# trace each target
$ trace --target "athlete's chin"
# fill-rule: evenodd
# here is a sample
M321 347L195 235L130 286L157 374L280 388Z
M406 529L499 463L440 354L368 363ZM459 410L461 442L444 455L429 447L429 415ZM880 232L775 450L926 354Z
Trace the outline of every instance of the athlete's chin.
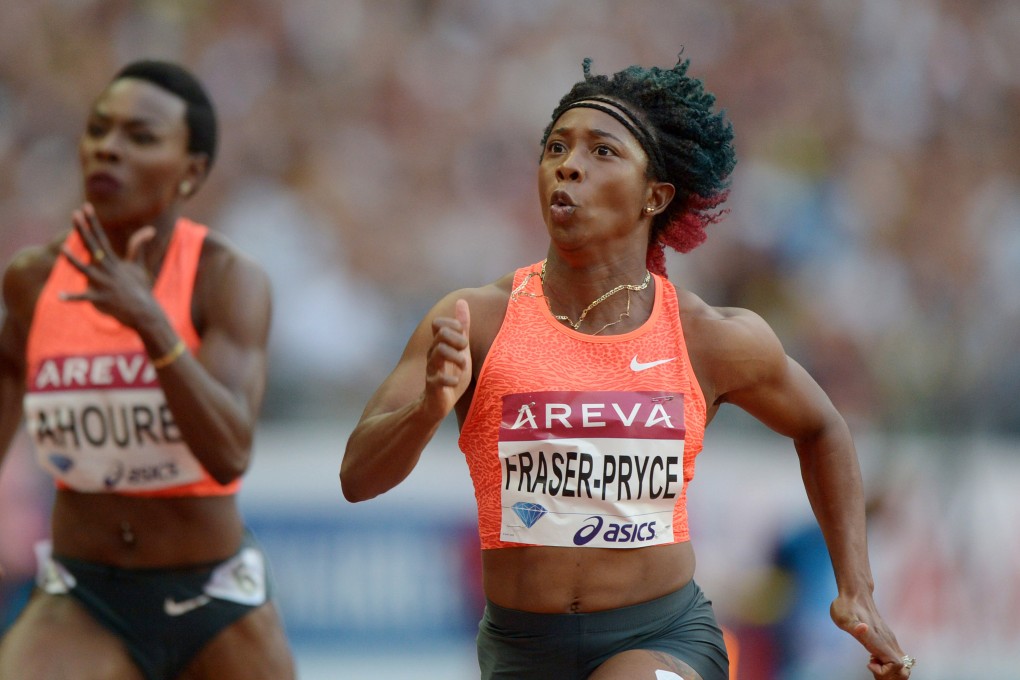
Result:
M152 222L148 215L140 215L137 211L127 210L122 206L111 202L92 203L97 219L105 230L110 231L128 230Z
M548 233L551 239L562 245L567 245L570 243L579 241L582 237L582 225L578 220L574 219L559 221L549 219L546 224Z

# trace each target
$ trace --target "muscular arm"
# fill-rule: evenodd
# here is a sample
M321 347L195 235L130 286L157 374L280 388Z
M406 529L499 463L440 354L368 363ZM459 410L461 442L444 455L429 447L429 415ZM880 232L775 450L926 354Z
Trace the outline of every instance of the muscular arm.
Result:
M267 369L267 347L271 318L271 293L268 278L259 266L210 237L207 241L197 277L194 304L202 344L196 356L186 353L174 362L158 371L160 382L183 437L196 457L216 480L226 484L243 474L250 462L253 437L265 389ZM138 329L150 357L160 357L173 348L176 337L163 316L163 321Z
M863 487L855 448L846 422L817 383L800 365L787 356L774 332L760 317L745 310L710 310L689 324L695 329L694 352L700 375L704 375L706 396L714 405L729 403L738 406L775 431L792 439L799 457L802 476L807 496L825 539L839 590L829 612L837 625L858 639L874 657L869 667L876 677L899 677L902 650L880 616L873 600L874 584L868 557Z
M731 403L745 410L771 429L792 439L800 461L801 472L808 498L828 546L839 591L852 597L859 593L871 593L874 585L868 561L863 489L856 452L848 427L825 393L800 365L786 355L771 329L758 316L748 315L729 319L734 326L735 341L745 347L746 359L744 376L731 376L733 387L720 396L720 401Z
M348 440L340 471L341 486L345 497L352 502L370 499L394 487L409 475L441 423L466 391L472 376L469 305L462 295L451 294L435 305L412 334L397 365L368 402L361 418Z
M353 502L370 499L394 487L411 473L424 449L445 417L454 409L463 419L473 394L473 381L503 320L512 279L510 275L490 285L451 293L434 306L413 333L397 365L368 402L361 418L348 440L340 471L341 487L346 498Z
M10 333L5 319L3 328L0 332L0 465L2 465L5 455L20 425L23 410L22 401L24 394L24 366L16 360L10 350L11 344L7 337Z
M250 461L252 440L266 380L266 352L271 314L271 299L268 278L259 266L241 255L213 232L205 239L196 276L191 311L202 342L198 355L171 353L180 340L161 306L152 294L151 284L142 263L153 233L151 227L138 230L129 241L124 259L115 255L101 226L89 209L74 212L74 225L92 253L102 249L105 257L84 264L66 252L64 256L87 277L88 289L65 296L67 300L91 305L137 332L149 356L155 360L169 355L176 358L157 370L167 403L187 445L209 473L220 483L229 483L244 473Z
M23 399L25 391L25 374L24 333L15 311L12 307L15 289L19 286L13 279L17 276L9 269L4 278L4 304L3 321L0 327L0 465L20 425L23 413Z
M26 249L17 255L4 272L3 281L3 313L0 329L0 464L22 422L27 369L26 348L28 331L38 296L56 257L56 245Z

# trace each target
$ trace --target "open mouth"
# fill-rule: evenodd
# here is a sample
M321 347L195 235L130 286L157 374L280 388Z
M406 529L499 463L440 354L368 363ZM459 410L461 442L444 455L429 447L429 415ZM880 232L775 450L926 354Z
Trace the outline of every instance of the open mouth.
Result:
M576 207L572 199L568 193L562 190L556 190L551 197L551 207L565 208Z
M568 193L561 190L556 190L550 198L550 216L556 221L563 221L570 217L576 210L577 207Z

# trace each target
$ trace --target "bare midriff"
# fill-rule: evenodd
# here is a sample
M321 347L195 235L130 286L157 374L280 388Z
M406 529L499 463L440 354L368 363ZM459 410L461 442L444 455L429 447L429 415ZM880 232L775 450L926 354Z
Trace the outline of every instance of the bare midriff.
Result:
M243 538L244 528L233 496L150 498L111 494L87 494L61 489L56 495L52 518L53 552L57 555L127 568L175 567L214 563L228 558L238 550Z
M502 607L539 613L576 613L602 611L646 602L679 590L693 578L696 557L689 541L665 546L624 549L547 547L543 546L482 550L484 589L488 600Z

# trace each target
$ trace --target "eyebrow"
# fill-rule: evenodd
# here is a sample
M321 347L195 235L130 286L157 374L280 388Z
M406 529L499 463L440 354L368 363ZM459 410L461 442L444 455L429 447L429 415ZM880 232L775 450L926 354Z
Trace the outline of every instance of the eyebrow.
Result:
M157 117L141 115L123 119L124 126L134 126L157 127L166 125L167 121ZM99 108L94 108L91 113L91 117L107 121L119 118Z
M624 141L612 133L598 128L592 128L591 132L594 136L599 137L608 138L613 140L622 145ZM564 127L560 127L553 130L551 134L567 134L572 128Z

